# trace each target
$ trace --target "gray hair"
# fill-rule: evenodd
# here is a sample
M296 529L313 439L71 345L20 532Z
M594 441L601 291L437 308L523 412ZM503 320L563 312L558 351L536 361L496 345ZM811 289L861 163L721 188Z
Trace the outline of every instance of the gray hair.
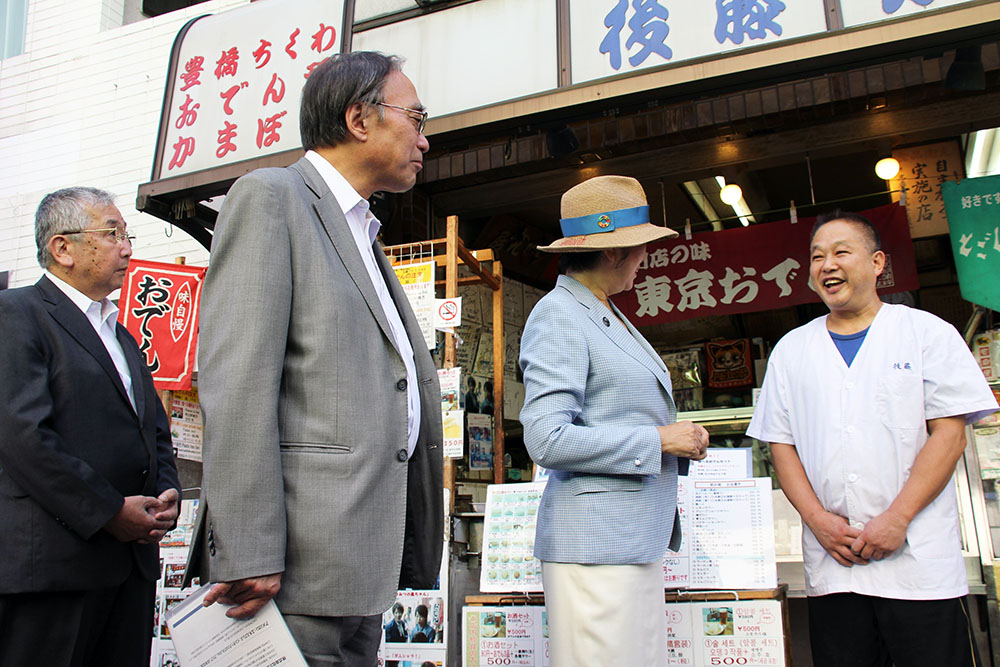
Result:
M377 52L357 51L333 56L324 61L311 72L302 92L299 123L303 150L309 150L337 145L345 139L348 131L345 118L347 108L359 102L365 110L374 107L380 120L384 118L384 110L375 104L382 101L382 93L385 81L390 73L401 70L402 59Z
M44 197L39 205L35 215L35 238L38 262L43 269L47 269L54 261L47 244L54 235L84 230L91 220L89 208L115 205L115 195L106 191L89 187L71 187L52 192Z

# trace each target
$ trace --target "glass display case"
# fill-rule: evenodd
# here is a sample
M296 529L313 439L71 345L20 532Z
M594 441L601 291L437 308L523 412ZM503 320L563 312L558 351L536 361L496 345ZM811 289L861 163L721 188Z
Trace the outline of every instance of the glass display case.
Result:
M970 434L965 456L955 470L955 486L958 499L962 544L971 594L983 594L986 590L982 565L992 566L993 554L1000 552L1000 424L976 425L976 434ZM688 420L701 424L709 433L711 447L746 447L751 449L754 477L771 477L774 518L775 549L779 582L788 584L790 597L805 596L801 546L802 520L782 492L773 468L768 445L745 434L753 413L753 407L712 409L678 413L677 421ZM977 443L984 443L996 467L988 469L989 476L978 485L981 475L976 453ZM987 536L989 543L983 552L982 536ZM969 484L974 479L978 484Z

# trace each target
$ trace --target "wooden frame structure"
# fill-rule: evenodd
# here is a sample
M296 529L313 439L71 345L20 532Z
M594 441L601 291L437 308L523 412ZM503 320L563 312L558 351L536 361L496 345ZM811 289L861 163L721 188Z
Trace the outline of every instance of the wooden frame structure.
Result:
M445 286L445 298L457 298L459 285L486 284L492 291L493 393L494 426L493 433L493 459L494 483L499 484L505 482L504 457L503 399L504 393L503 288L502 262L495 258L491 249L473 251L466 248L458 233L458 216L448 216L445 238L384 247L384 251L394 266L433 260L438 268L445 268L445 279L435 281L435 286ZM455 498L455 468L453 459L446 457L444 461L444 486L449 489L449 514L453 513ZM456 355L455 333L445 332L443 368L448 369L455 367ZM474 275L459 278L459 265L465 265ZM488 270L484 265L485 261L491 263Z

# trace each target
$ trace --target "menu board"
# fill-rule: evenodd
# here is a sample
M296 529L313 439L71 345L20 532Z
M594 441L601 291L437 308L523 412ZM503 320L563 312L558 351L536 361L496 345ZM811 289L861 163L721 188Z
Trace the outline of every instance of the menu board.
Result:
M538 505L545 486L544 482L493 485L487 486L487 499L485 511L480 588L481 592L504 592L508 591L535 592L542 591L541 564L533 554Z
M540 606L465 606L462 612L462 633L463 640L462 667L483 667L495 665L518 667L549 667L547 618L545 608Z
M667 664L697 667L716 665L739 665L747 667L772 667L785 665L781 606L778 600L732 600L726 601L667 603L665 612L667 627Z
M725 589L774 588L777 584L774 540L771 478L735 479L728 480L688 478L680 477L678 487L678 506L681 520L682 542L677 552L668 552L664 560L664 579L666 588Z

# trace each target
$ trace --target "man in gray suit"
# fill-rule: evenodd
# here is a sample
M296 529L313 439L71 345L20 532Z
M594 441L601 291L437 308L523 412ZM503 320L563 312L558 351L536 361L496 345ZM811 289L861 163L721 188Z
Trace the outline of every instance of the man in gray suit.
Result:
M413 186L429 144L423 133L426 113L398 58L358 51L336 56L314 69L303 90L299 125L306 156L286 169L259 169L238 180L229 192L218 218L201 309L200 392L205 421L203 500L199 542L191 568L216 583L206 601L237 604L227 614L239 618L251 617L273 596L310 665L375 665L383 612L393 603L397 587L432 588L439 570L443 539L440 393L436 371L414 315L376 237L381 225L366 202L376 191L404 192Z

